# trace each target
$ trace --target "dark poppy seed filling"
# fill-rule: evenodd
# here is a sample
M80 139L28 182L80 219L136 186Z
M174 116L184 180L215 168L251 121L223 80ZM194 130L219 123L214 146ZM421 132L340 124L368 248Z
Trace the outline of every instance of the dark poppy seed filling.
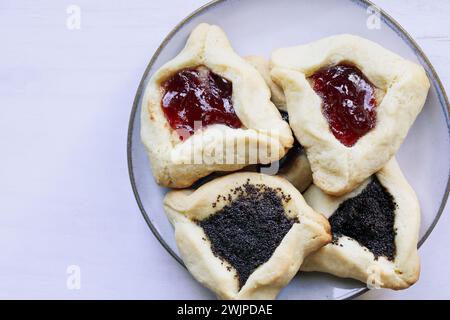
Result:
M311 76L314 91L322 98L322 111L329 124L330 129L334 136L344 145L348 147L352 146L363 136L375 127L376 123L376 100L374 87L359 69L354 66L346 64L341 64L320 70Z
M231 201L214 214L203 220L197 222L203 229L211 243L211 248L214 255L227 262L236 270L239 283L239 289L243 287L249 277L257 267L268 261L285 236L297 220L288 218L282 203L290 201L290 197L282 193L281 189L274 189L262 184L252 184L248 182L242 186L232 190L228 195L219 196L217 201ZM217 203L211 204L214 208Z
M213 124L224 124L233 128L240 128L242 124L235 112L232 102L232 82L214 73L209 69L204 66L199 66L194 68L188 68L180 70L169 78L162 84L163 94L161 105L167 119L173 130L184 130L187 134L180 134L180 139L182 140L193 134L195 130Z
M380 182L375 175L371 181L360 194L343 202L329 219L333 235L333 243L337 244L338 239L342 236L346 236L352 238L371 251L377 260L379 256L384 256L389 260L393 260L396 252L394 223L395 219L395 210L397 206L392 196Z

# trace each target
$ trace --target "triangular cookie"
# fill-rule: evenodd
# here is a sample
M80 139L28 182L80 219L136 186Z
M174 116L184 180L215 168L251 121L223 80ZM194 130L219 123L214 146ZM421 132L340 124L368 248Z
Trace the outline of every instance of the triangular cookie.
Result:
M305 45L277 50L271 56L271 75L273 80L284 89L291 127L296 137L305 148L312 168L314 183L328 194L341 195L349 192L368 177L382 168L398 149L408 131L424 104L430 84L425 72L421 66L404 59L371 41L353 35L337 35Z
M352 278L365 282L368 286L401 289L407 288L418 280L420 267L417 249L418 235L420 223L420 207L415 193L402 174L396 160L392 159L385 167L352 192L340 197L329 196L315 186L311 186L304 194L305 199L312 208L328 217L331 225L333 236L333 242L325 246L306 258L301 270L306 271L318 271L330 273L340 277Z
M187 42L185 48L174 58L159 69L148 82L142 102L141 125L141 138L148 151L155 179L160 185L177 188L187 187L197 180L215 171L236 171L250 164L261 163L266 164L280 159L293 144L292 132L270 100L270 92L263 79L254 68L234 52L224 32L218 26L201 24L194 29Z
M222 299L274 299L282 288L289 282L299 269L304 257L331 241L328 222L320 215L314 212L306 203L298 190L283 178L256 173L240 172L219 178L207 183L196 190L183 190L169 192L164 201L165 212L175 229L176 242L185 265L191 273L199 282L213 291Z

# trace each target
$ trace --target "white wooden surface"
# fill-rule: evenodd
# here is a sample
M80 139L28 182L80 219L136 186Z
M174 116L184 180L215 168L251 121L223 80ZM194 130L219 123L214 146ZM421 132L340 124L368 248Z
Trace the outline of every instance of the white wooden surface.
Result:
M196 0L133 1L129 0L16 1L2 0L0 4L0 148L0 298L124 298L195 299L212 298L211 294L197 285L186 272L168 255L149 231L136 206L129 183L126 160L126 136L128 116L139 80L152 54L166 34L183 18L206 1ZM433 63L448 92L450 80L450 0L376 0L377 4L395 18L414 37ZM447 208L435 230L421 249L422 273L419 283L407 290L400 292L377 290L368 293L359 298L407 299L416 298L450 298L450 275L448 271L450 234L448 230L450 220ZM81 29L71 31L66 28L67 8L71 3L81 7ZM79 266L81 271L80 290L70 290L67 286L67 267L71 265Z

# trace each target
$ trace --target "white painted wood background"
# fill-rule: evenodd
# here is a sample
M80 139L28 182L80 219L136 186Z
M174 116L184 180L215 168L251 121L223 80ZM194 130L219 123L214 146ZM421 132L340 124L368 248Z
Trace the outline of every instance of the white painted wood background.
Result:
M0 298L114 298L179 299L212 298L211 294L196 284L185 270L168 255L153 236L141 217L130 188L126 160L126 140L127 122L134 95L142 74L152 54L166 34L184 17L207 1L200 0L166 0L162 1L98 0L45 1L41 0L1 0L0 8L0 176ZM417 41L432 61L448 92L450 80L450 0L375 0L377 4L395 18ZM404 292L377 290L363 295L360 299L378 298L391 299L432 298L450 298L449 213L447 208L437 227L421 249L422 273L419 283ZM66 27L66 8L73 3L83 8L82 29L71 33ZM72 291L67 288L67 268L75 264L81 269L81 289Z

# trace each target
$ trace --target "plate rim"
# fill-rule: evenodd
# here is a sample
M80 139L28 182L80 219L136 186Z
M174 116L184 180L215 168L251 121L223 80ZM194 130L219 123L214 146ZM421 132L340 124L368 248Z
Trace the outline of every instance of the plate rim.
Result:
M201 13L219 4L231 0L213 0L196 9L179 22L165 37L152 56L142 76L137 89L130 114L127 133L127 161L129 178L134 196L143 217L153 234L164 248L182 267L186 268L182 260L170 247L153 224L142 203L137 187L133 170L132 149L132 139L134 128L134 124L141 97L144 91L145 81L149 74L150 70L161 52L177 32L186 24ZM448 134L450 138L450 103L444 87L433 65L421 48L413 38L396 20L377 5L369 0L348 0L366 8L372 6L379 10L382 20L408 44L414 51L423 64L427 65L435 83L441 106L443 107L444 115L446 119ZM448 199L450 191L450 173L447 179L446 189L437 213L430 226L418 243L418 249L426 241L436 226L442 215ZM341 300L353 299L365 293L371 289L365 287L343 297Z

